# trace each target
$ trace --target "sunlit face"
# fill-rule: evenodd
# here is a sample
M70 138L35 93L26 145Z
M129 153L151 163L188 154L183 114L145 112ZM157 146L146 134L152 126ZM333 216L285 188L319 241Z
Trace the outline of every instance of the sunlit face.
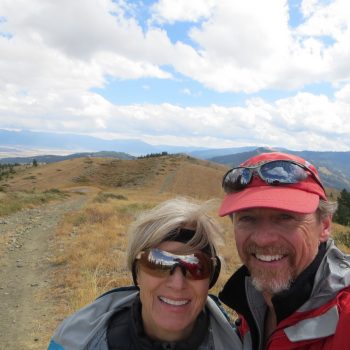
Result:
M166 341L175 341L187 338L190 334L196 321L197 317L203 308L207 298L209 283L209 278L202 280L190 280L185 277L181 271L180 267L177 267L172 275L168 275L164 277L154 277L149 274L140 267L138 272L137 279L140 290L140 297L142 305L142 318L145 331L151 338ZM175 254L184 244L179 242L171 241L167 241L160 244L158 248Z
M263 208L258 208L236 212L233 219L237 249L242 261L247 267L251 274L253 283L257 289L270 296L283 290L288 289L291 283L314 259L318 251L319 243L328 240L329 234L330 218L320 220L316 213L308 214L296 214L296 213Z

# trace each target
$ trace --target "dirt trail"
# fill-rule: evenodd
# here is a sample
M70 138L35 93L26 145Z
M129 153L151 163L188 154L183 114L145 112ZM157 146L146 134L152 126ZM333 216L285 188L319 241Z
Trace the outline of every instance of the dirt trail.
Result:
M5 247L0 256L0 350L47 349L47 339L43 335L51 329L56 319L51 310L53 301L51 301L48 291L51 266L49 261L52 241L57 225L65 213L78 209L86 202L86 195L76 195L64 201L47 204L37 208L25 210L6 217L0 218L0 237L6 238Z

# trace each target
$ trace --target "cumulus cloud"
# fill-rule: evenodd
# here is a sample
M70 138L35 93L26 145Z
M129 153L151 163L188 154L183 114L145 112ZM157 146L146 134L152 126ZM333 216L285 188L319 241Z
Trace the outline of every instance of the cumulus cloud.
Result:
M160 0L152 6L152 17L151 21L158 23L173 23L177 21L183 21L196 22L203 19L210 17L211 12L216 5L216 0L180 0L176 1L170 0Z
M222 147L229 146L260 145L282 146L294 149L350 149L350 133L348 119L350 115L350 21L348 0L327 1L303 0L300 5L301 21L292 27L290 21L290 3L286 0L249 0L243 1L221 0L159 0L148 8L149 17L142 22L139 15L142 2L99 0L94 1L76 0L1 0L0 5L0 124L2 128L26 128L36 130L64 131L105 135L119 137L138 137L153 143L167 143ZM108 86L109 81L133 80L148 78L168 80L175 79L174 75L190 78L210 90L223 93L246 93L247 99L242 105L195 107L178 106L170 103L150 104L116 105L92 91ZM172 41L166 27L185 21L189 27L188 37ZM274 100L258 97L259 92L279 89L291 92L289 97ZM332 88L333 95L307 93L307 87L321 82L328 83ZM186 87L177 91L188 98L198 98L200 88ZM143 89L153 91L151 85L142 83Z

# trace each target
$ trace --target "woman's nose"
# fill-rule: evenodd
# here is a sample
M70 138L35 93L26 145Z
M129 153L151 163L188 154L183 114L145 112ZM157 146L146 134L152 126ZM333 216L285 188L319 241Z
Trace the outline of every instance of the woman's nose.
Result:
M183 271L182 267L180 266L176 266L171 272L167 278L167 285L172 288L177 289L182 289L185 287L186 281L186 277L185 275L186 271Z

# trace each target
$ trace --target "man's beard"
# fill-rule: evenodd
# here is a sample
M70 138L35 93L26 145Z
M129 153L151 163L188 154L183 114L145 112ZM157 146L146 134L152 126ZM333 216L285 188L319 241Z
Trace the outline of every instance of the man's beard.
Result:
M267 269L262 270L260 269L253 269L255 270L250 269L251 273L252 283L257 290L273 295L289 289L293 281L292 275L291 275L290 271L277 272L271 271Z
M257 290L273 295L289 289L294 279L293 268L292 270L293 262L290 256L293 256L290 251L283 247L275 247L261 248L254 245L250 245L245 250L245 263L251 275L252 283ZM272 255L287 255L288 259L288 264L282 269L259 268L251 261L256 258L251 255L253 254Z

